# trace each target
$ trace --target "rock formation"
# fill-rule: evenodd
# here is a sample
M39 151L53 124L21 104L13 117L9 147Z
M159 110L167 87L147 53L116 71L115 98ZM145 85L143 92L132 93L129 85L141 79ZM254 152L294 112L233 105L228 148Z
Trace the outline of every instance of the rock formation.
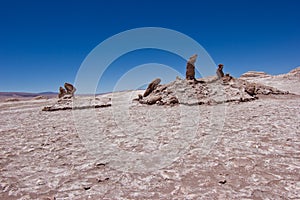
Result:
M240 79L248 81L253 83L257 83L265 85L274 87L280 90L287 91L288 91L294 94L300 95L300 89L299 91L300 85L300 67L298 67L285 74L273 75L267 74L263 72L258 72L250 71L243 74L240 78Z
M174 81L168 84L160 85L148 95L146 97L134 99L142 104L146 104L151 105L155 104L160 105L174 105L178 104L189 105L203 105L201 104L211 105L224 103L231 102L243 102L255 100L261 96L259 95L284 95L289 93L272 87L261 84L256 83L256 84L240 79L231 77L229 74L227 74L221 78L222 81L216 81L219 79L216 77L211 77L201 78L201 81L197 81L185 80L178 78Z
M186 72L186 79L189 80L195 80L195 63L197 58L197 54L194 55L190 57L188 63L187 61Z
M65 89L64 88L60 86L59 91L58 98L63 98L61 97L65 96L66 92L67 93Z
M64 98L65 98L65 99L74 97L74 92L75 94L76 89L73 85L69 83L65 83L64 85L65 89L62 87L59 88L59 92L58 97L59 99Z
M282 91L276 88L264 85L258 83L244 82L245 86L245 90L248 94L252 96L261 95L268 95L272 94L277 95L282 95L289 94L289 92L287 91Z
M143 96L144 97L146 97L155 90L161 81L162 80L158 78L154 80L148 85L148 86Z
M73 85L69 83L65 83L64 86L66 90L67 94L71 95L73 97L76 90L76 89Z
M223 64L219 64L218 67L217 71L216 72L217 75L219 79L223 78L224 76L223 68Z

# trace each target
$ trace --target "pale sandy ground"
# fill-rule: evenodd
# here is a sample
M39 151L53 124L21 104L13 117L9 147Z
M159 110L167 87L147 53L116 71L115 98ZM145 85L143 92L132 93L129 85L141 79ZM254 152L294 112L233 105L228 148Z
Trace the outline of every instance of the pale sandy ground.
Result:
M137 95L124 92L116 95L112 107L93 109L46 112L42 111L43 107L54 103L56 99L47 99L0 103L0 199L85 199L300 199L300 98L296 96L283 96L264 98L249 102L224 104L220 107L214 106L151 106L135 103L124 105L121 101ZM220 121L224 122L224 126L217 125ZM220 116L215 120L219 112Z

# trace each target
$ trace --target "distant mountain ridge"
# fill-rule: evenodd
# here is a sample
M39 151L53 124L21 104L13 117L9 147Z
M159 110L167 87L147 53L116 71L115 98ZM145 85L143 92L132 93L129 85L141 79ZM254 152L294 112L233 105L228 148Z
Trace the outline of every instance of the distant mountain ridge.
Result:
M58 94L59 93L52 92L48 92L34 93L18 92L0 92L0 97L11 98L25 97L29 97L46 96L54 96Z

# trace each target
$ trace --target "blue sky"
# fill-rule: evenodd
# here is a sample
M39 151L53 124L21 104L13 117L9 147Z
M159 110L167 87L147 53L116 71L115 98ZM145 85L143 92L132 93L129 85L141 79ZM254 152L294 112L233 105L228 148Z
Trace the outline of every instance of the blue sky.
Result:
M204 47L216 63L223 63L225 71L237 77L248 70L264 71L271 74L285 73L300 65L300 11L300 1L294 0L280 0L274 1L260 0L209 0L193 0L177 1L165 0L161 1L131 0L88 1L70 0L19 1L11 0L1 0L0 8L0 91L21 91L32 92L55 91L65 82L74 82L77 72L86 56L100 43L111 36L126 30L141 27L163 27L181 32L191 37ZM183 73L185 69L185 61L167 52L152 50L140 50L121 57L113 63L102 79L100 92L109 92L121 75L136 65L155 62L174 66Z

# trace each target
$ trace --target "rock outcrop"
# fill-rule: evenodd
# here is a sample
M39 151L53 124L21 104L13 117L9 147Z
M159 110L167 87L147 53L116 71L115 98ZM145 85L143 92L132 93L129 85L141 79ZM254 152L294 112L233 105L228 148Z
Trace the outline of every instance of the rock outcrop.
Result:
M279 90L275 88L261 84L256 84L240 79L231 77L228 73L220 80L216 77L212 77L202 78L196 81L192 80L185 80L178 78L174 81L168 84L163 85L159 85L154 91L147 96L143 98L134 99L143 104L154 105L152 104L163 105L174 105L178 104L189 105L199 105L203 104L210 105L223 103L230 102L242 102L251 101L257 99L259 95L280 95L288 94L288 92Z
M71 84L69 83L65 83L64 86L66 88L61 87L59 88L59 92L58 97L59 99L63 98L66 99L74 97L74 93L76 92L76 88Z
M194 55L190 57L188 63L187 61L186 72L186 79L189 80L195 80L195 63L197 58L197 54Z
M73 97L76 90L76 89L73 85L69 83L65 83L64 86L68 95L71 95Z
M248 94L252 96L261 95L268 95L272 94L277 95L282 95L289 94L289 92L287 91L282 91L276 88L264 85L258 83L254 83L246 82L245 85L245 90Z
M111 105L111 99L109 98L95 97L97 98L85 97L79 97L75 99L60 99L54 104L50 106L47 106L42 109L42 111L50 111L69 110L78 110L82 109L99 108L110 107Z
M144 97L146 97L154 91L157 87L161 81L162 80L158 78L154 80L148 85L148 86L143 96Z
M216 72L217 75L219 79L223 78L224 76L223 68L223 64L219 64L218 67L217 71Z
M59 90L58 98L61 98L65 96L67 92L66 91L63 87L61 87L60 85Z
M289 73L277 75L270 75L263 72L257 72L251 71L243 74L240 78L240 79L245 80L250 82L264 85L276 88L283 91L288 91L291 93L295 94L300 95L300 67L299 67L290 71Z

